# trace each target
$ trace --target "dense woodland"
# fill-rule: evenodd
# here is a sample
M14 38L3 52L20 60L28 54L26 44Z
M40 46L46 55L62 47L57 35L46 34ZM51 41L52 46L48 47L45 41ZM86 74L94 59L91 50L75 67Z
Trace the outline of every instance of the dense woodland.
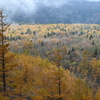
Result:
M1 26L3 26L0 30L0 100L100 100L100 38L100 25L94 24L49 24L29 25L12 25L9 27L7 26L8 29L5 28L6 24L4 24L2 20L1 22ZM6 29L6 34L4 33L5 31Z

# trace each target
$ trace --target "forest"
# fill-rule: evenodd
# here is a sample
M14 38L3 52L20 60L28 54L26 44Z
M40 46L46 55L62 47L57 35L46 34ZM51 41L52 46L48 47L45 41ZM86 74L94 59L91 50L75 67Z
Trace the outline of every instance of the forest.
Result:
M2 12L0 12L0 68L0 100L100 100L100 38L100 25L96 24L62 24L64 23L58 24L37 24L31 25L27 24L19 25L12 24L12 25L8 24L8 25L4 23L3 19L4 17Z

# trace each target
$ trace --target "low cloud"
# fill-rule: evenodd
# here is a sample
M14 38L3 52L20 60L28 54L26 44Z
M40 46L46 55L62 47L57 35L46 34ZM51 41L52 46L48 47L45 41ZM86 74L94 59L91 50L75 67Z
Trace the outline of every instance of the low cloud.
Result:
M48 6L58 7L68 2L70 0L0 0L0 7L4 9L5 15L9 16L8 17L8 20L11 20L12 16L14 16L16 13L16 11L18 15L18 12L22 12L27 15L29 15L36 12L39 6L39 5L43 5Z
M59 7L63 5L64 4L70 4L71 2L72 1L82 1L84 0L0 0L0 7L4 9L5 15L9 16L8 17L8 20L11 20L13 16L16 16L16 14L24 13L26 15L30 15L36 12L37 10L38 8L39 10L40 5L45 6L46 6L50 7L48 6L53 7L51 6L55 7Z
M5 13L9 12L13 13L11 12L17 12L15 11L21 10L29 14L30 13L37 10L38 9L38 5L53 6L58 7L68 2L70 0L8 0L10 1L6 0L1 0L0 3L0 7L1 7L7 12Z

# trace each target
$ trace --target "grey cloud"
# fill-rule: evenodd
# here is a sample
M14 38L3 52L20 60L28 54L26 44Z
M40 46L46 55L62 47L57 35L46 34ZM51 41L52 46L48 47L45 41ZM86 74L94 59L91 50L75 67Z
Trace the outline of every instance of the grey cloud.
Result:
M5 15L8 15L8 20L12 20L10 19L17 13L15 12L20 12L18 13L22 12L27 15L29 15L36 12L38 8L38 4L39 5L51 6L58 7L68 2L70 0L0 0L0 7L4 9Z
M0 8L1 6L4 10L5 14L9 16L9 21L12 17L13 16L16 14L17 11L17 14L22 12L27 15L29 15L36 12L39 6L40 5L51 6L56 7L60 7L62 5L68 3L66 4L70 4L71 1L76 1L76 0L0 0ZM77 1L81 1L82 0L78 0Z
M6 12L12 11L11 12L19 10L17 9L22 10L28 13L32 13L30 12L37 10L35 9L39 9L37 8L38 4L41 4L47 6L53 6L58 7L63 4L67 2L68 1L70 0L0 0L0 6L6 10Z

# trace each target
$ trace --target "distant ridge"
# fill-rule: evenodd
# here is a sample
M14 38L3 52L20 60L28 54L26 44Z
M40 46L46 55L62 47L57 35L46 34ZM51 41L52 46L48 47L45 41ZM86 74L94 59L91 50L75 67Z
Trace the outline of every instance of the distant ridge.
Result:
M58 23L87 23L96 24L100 24L100 2L96 2L84 1L81 0L79 3L79 1L75 1L71 2L73 1L71 0L70 4L65 4L57 8L58 7L53 7L41 5L38 6L38 10L34 13L33 13L30 15L26 15L23 11L19 10L19 12L16 12L16 13L12 18L13 21L17 23L30 23L43 24Z

